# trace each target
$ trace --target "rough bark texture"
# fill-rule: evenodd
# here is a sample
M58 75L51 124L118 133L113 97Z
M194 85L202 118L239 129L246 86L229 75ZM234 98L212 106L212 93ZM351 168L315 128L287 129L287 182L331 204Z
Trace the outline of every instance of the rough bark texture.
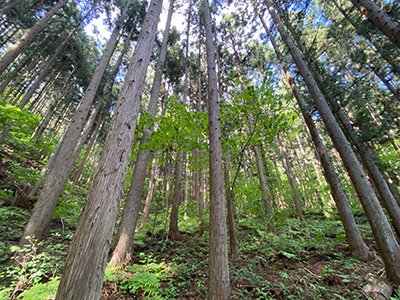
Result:
M118 213L120 201L123 195L123 188L136 126L139 111L140 101L149 62L156 32L160 13L162 8L162 0L151 0L148 11L145 17L135 50L131 59L124 84L121 91L104 145L90 191L69 251L65 267L56 296L56 300L81 299L99 299L101 291L110 243L114 229L115 221Z
M226 300L230 299L230 289L228 259L227 234L225 206L223 171L220 118L218 96L218 91L214 50L209 4L207 0L204 0L204 21L206 36L207 68L208 84L208 102L209 124L209 150L210 186L210 222L209 259L208 284L208 300Z
M75 112L65 133L63 139L58 143L62 143L57 154L54 157L54 161L51 166L44 185L31 216L26 226L20 242L21 246L27 243L26 236L34 236L38 239L42 238L43 234L50 224L53 213L58 203L58 199L63 190L74 164L74 152L77 142L96 93L105 70L114 51L117 45L120 30L121 22L116 22L116 26L113 31L100 60L95 70L88 87ZM129 0L122 14L121 19L126 13L132 0Z
M64 6L69 0L61 0L55 4L42 18L35 23L36 24L22 36L19 41L14 44L2 58L0 61L0 74L2 74L6 69L15 59L18 55L24 51L29 44L47 24L54 16L60 8Z
M369 0L350 0L368 19L372 23L384 33L400 50L400 24L392 19L391 17L376 4Z
M398 244L376 196L362 168L343 133L338 125L328 104L296 47L280 21L270 1L266 0L265 2L272 17L300 73L303 78L320 114L330 136L336 148L339 152L345 166L348 172L370 223L377 245L386 267L388 279L396 283L400 283L400 248Z
M126 200L118 230L115 238L116 246L110 261L110 264L120 265L129 263L133 249L133 242L135 230L137 223L143 192L143 188L146 176L146 172L150 154L149 150L144 152L139 152L136 161L133 177L135 181L132 180Z
M121 220L115 240L116 246L111 259L109 262L118 265L129 262L131 256L135 230L137 223L146 175L147 167L150 155L150 151L141 151L138 155L129 191L125 201L125 204ZM157 107L161 84L162 74L162 69L165 59L168 36L170 25L171 23L172 11L174 1L171 0L167 20L166 27L164 32L163 41L160 51L159 58L156 66L156 70L152 87L148 111L154 117L157 111ZM144 128L144 136L141 141L142 144L146 143L152 133L148 128Z

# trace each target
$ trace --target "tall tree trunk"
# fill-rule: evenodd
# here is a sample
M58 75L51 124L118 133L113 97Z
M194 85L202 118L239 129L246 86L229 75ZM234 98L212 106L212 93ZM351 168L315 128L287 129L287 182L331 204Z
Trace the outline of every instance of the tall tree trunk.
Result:
M103 114L101 114L95 127L90 138L87 148L82 160L73 177L73 184L74 186L78 184L81 176L88 157L99 133L102 123L102 118Z
M180 151L177 156L177 161L175 169L175 180L174 189L170 219L169 231L168 236L173 240L182 240L179 230L178 223L179 215L179 211L181 192L181 187L183 172L183 168L185 157L186 156L184 152ZM190 30L191 8L191 0L189 3L189 8L188 19L187 23L188 25L187 30L188 34ZM186 104L188 88L186 85L182 99L183 104ZM188 72L185 68L185 83L187 86L188 80L188 76L187 78ZM188 68L188 63L185 67ZM186 41L189 43L189 40Z
M150 213L150 209L153 196L153 193L155 185L155 178L157 171L157 159L155 158L154 157L153 162L151 169L148 191L146 198L145 205L140 225L143 226L148 223Z
M302 210L301 203L298 194L295 181L294 178L290 161L284 144L283 141L281 134L279 134L278 139L278 140L283 158L283 164L286 171L287 178L290 186L292 190L292 195L296 210L296 211L303 226L305 225L305 221L304 216Z
M30 86L28 90L22 99L17 106L19 109L23 109L26 105L31 99L34 93L42 82L47 76L51 68L55 62L58 56L70 39L72 35L76 32L81 23L80 21L75 27L68 35L64 40L56 49L49 59L48 59L38 75L34 83ZM5 138L12 127L12 122L7 124L0 135L0 145L3 143Z
M308 108L294 79L287 67L284 59L274 38L265 23L263 19L256 8L256 11L272 44L285 73L290 86L299 106L307 126L311 135L312 140L324 170L325 177L331 188L334 199L338 209L349 245L350 250L355 256L366 259L372 255L366 246L358 229L348 203L346 196L328 153L321 139Z
M150 150L145 151L140 151L137 158L131 183L126 200L118 230L115 239L116 246L109 263L119 265L129 262L131 257L135 230L137 223L146 176L146 172L150 155ZM162 71L165 59L168 36L171 22L174 1L170 0L170 5L168 13L166 26L164 31L163 40L155 72L148 110L151 115L155 117L157 112L157 108L161 85L162 75ZM150 138L152 133L146 126L143 133L142 144L146 143L148 138Z
M203 171L201 170L200 169L198 173L199 177L199 200L198 198L199 204L199 233L201 236L204 232L203 225L204 227L204 219L203 215L204 211L204 188L203 175Z
M51 166L41 193L38 199L31 216L26 226L20 242L21 246L27 243L26 236L33 236L40 240L44 232L49 227L54 210L58 203L58 199L63 190L74 164L74 151L84 123L88 114L106 68L113 53L117 45L120 29L124 22L122 22L130 7L133 0L129 0L119 18L108 42L104 50L101 58L95 70L86 92L81 100L67 129L62 140L60 140L61 145L57 154L54 158L54 161Z
M110 243L122 196L125 177L134 137L139 110L140 100L151 55L155 37L160 13L162 9L162 0L152 0L149 4L149 8L144 20L138 40L127 71L126 77L104 145L100 159L87 200L71 245L56 296L56 300L81 299L99 299L101 291Z
M375 48L377 52L381 55L383 59L385 59L392 68L392 71L398 75L400 75L400 67L393 59L387 51L385 51L381 44L369 34L369 31L363 30L362 29L360 25L355 23L343 9L338 5L336 0L329 0L328 4L329 3L332 2L335 6L342 14L345 18L356 30L358 34L365 37Z
M336 148L339 152L345 166L352 180L354 186L368 218L380 252L384 261L387 273L388 279L396 283L400 283L400 248L398 244L376 196L357 158L335 119L332 112L329 107L327 102L315 81L296 47L284 28L269 0L265 0L269 11L280 33L283 40L292 56L295 63L315 103L319 113Z
M181 185L183 169L184 159L184 152L180 151L177 157L177 161L175 171L175 180L174 189L170 219L169 235L170 239L175 240L182 240L179 230L178 224L179 210L181 191Z
M31 138L35 137L35 141L33 143L34 146L38 141L42 135L49 123L55 111L66 95L70 89L71 88L70 81L78 66L80 62L76 64L66 80L66 83L58 94L50 105L45 114L42 118L40 122L35 130L31 136ZM39 109L35 111L35 107L30 110L34 113L38 114Z
M392 18L375 3L369 0L350 0L353 4L355 6L367 17L369 21L382 31L400 50L400 24L392 19Z
M203 0L204 12L204 22L206 37L207 69L208 83L208 102L209 124L209 151L210 179L210 220L209 259L208 284L208 300L226 300L230 299L230 289L228 259L227 234L224 192L223 158L221 140L220 113L220 108L218 100L218 91L215 60L210 11L208 0Z
M35 56L40 58L45 49L47 49L50 44L51 43L44 44L44 40L39 46L41 47L39 52L33 51L32 50L29 54L25 55L23 59L19 61L18 66L15 66L12 71L4 75L5 78L0 86L0 94L2 94L5 90L9 83L13 80L14 82L19 80L14 80L15 76L19 73L22 75L26 70L30 70L30 66L36 63L36 61L31 59Z
M230 155L228 152L225 156L224 167L224 179L226 198L228 217L229 238L230 248L231 262L235 262L238 258L238 247L236 235L235 225L235 221L233 205L233 198L230 179Z
M37 21L35 25L28 30L20 39L19 41L14 44L0 60L0 74L2 74L6 69L15 59L19 54L23 52L30 43L43 29L47 24L51 20L61 7L63 7L69 0L61 0L55 4L41 19Z
M268 192L271 197L271 200L272 206L277 206L276 202L275 195L271 186L272 180L271 174L269 170L269 169L265 155L265 151L263 146L261 143L260 147L261 157L263 166L263 170L267 178L266 177L267 182Z
M255 154L257 168L259 180L262 189L263 195L263 200L265 204L265 209L266 215L268 219L268 232L276 234L276 230L274 226L274 218L272 210L271 203L268 192L268 185L265 179L264 173L262 165L260 152L257 146L252 146L253 150Z
M333 104L335 113L342 125L345 131L348 135L356 148L361 158L364 165L372 179L378 192L381 197L383 204L392 220L392 224L398 237L400 238L400 208L397 204L395 199L386 182L384 178L378 168L370 151L363 142L348 119L343 110L338 103ZM332 104L335 101L331 101Z

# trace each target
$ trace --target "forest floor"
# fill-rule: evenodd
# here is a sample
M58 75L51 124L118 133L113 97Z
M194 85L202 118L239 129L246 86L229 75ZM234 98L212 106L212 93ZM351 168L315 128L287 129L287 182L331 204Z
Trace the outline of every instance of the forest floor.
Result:
M326 216L322 211L306 212L307 226L303 228L289 211L284 211L278 214L275 225L279 234L275 235L266 232L266 220L255 217L240 218L236 227L239 246L239 259L235 262L230 262L230 274L232 299L368 299L362 289L367 283L366 276L370 273L384 277L384 267L369 233L369 226L362 212L356 212L357 220L369 248L375 251L375 261L360 261L350 255L340 222L335 215ZM117 269L107 268L101 299L107 300L132 299L206 299L207 286L208 244L207 230L200 236L198 231L190 231L196 225L193 221L181 220L183 241L171 241L166 239L165 232L149 225L136 233L134 254L130 265ZM32 241L31 245L25 250L24 262L19 266L13 265L10 252L16 251L14 247L22 233L23 225L29 214L25 209L3 205L0 209L1 222L0 245L0 288L8 292L8 297L0 292L0 299L7 299L15 286L19 287L14 295L26 296L21 299L51 299L46 297L55 292L60 274L73 233L61 220L54 219L48 238L41 242ZM396 287L392 299L399 299ZM28 292L32 297L27 297Z
M232 299L329 299L368 299L362 289L368 282L366 278L368 274L385 277L384 266L376 249L366 217L361 207L356 205L351 208L366 244L374 253L375 259L371 261L362 261L352 257L337 212L333 210L305 210L306 226L301 226L293 209L284 209L275 214L276 234L267 233L267 220L253 215L239 215L236 224L239 258L229 264ZM47 237L42 241L31 240L31 244L21 250L21 259L15 263L13 256L33 206L32 200L26 198L26 186L19 179L29 176L22 164L9 162L1 163L0 174L0 299L53 299L81 208L85 199L84 189L62 197ZM149 224L138 230L135 236L134 253L130 265L117 269L107 268L101 298L105 300L134 299L205 299L207 291L208 242L207 217L205 213L204 234L199 235L195 205L181 212L179 225L183 241L171 241L166 238L164 221L157 221L157 213L153 214ZM394 292L391 299L400 299L398 287L394 286ZM165 215L160 214L158 219L165 220Z
M308 214L308 226L302 229L295 218L286 219L278 235L267 234L264 230L266 226L262 224L265 220L250 218L238 223L237 229L240 255L239 260L230 263L230 274L232 299L368 299L362 289L367 283L366 276L370 273L384 277L384 267L378 253L375 252L375 261L361 261L352 257L348 249L348 244L343 238L339 223L320 214ZM183 232L183 241L175 242L165 241L162 231L153 235L147 232L147 238L142 237L135 247L137 255L132 259L133 268L123 269L121 278L132 278L139 272L149 271L139 266L151 264L154 266L153 274L159 274L163 299L205 299L207 288L207 272L208 248L207 237L201 236L196 232ZM121 290L116 281L106 280L103 287L102 299L147 299L143 289L138 289L133 293L119 294ZM367 238L365 240L370 249L376 249L372 240ZM399 299L396 290L391 299ZM322 235L323 229L328 230Z

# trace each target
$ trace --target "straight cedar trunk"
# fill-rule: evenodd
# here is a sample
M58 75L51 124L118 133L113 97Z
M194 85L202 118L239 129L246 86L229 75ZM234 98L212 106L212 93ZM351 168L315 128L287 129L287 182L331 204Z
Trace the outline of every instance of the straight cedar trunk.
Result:
M101 114L98 119L98 122L102 122L102 118L104 113L108 111L111 105L110 98L112 93L112 89L117 75L120 69L121 64L124 56L130 47L130 39L133 32L133 28L125 39L122 51L121 51L110 75L105 86L104 87L102 92L98 98L97 103L93 107L88 118L80 136L75 147L73 155L73 162L75 163L78 158L80 153L82 150L91 129L92 129L99 111L101 111Z
M335 114L342 125L345 131L350 138L357 150L362 160L364 166L367 170L381 198L383 206L385 207L391 219L392 225L399 239L400 237L400 208L397 204L395 199L389 187L375 162L373 156L368 148L362 141L360 137L350 122L343 110L338 103L330 102L333 103L334 109Z
M103 112L99 117L99 118L90 138L86 151L82 160L80 164L73 177L73 184L74 186L78 184L82 174L85 165L90 153L99 133L102 123L103 119L102 121Z
M152 164L150 175L150 177L148 191L146 198L145 205L142 217L141 224L139 225L143 226L148 223L150 213L150 209L153 196L153 193L155 185L155 176L157 172L157 160L158 159L154 158Z
M228 152L225 157L224 166L224 179L226 198L228 216L229 234L230 240L229 238L230 248L231 262L235 262L238 257L238 248L236 236L235 225L235 220L233 206L233 200L231 187L230 176L230 155Z
M224 189L223 158L221 140L220 113L220 108L218 98L218 91L214 50L209 4L207 0L203 0L204 12L204 24L206 36L207 69L208 85L208 102L209 124L209 157L210 179L210 205L209 232L210 236L209 241L208 291L207 300L226 300L230 299L230 288L228 258L227 235Z
M261 158L263 166L263 170L265 173L265 174L267 181L267 185L269 194L271 197L271 204L276 207L277 207L276 199L275 198L275 194L272 189L271 186L271 176L267 162L265 155L265 151L263 145L261 144L260 146Z
M138 219L141 202L148 164L150 154L150 150L140 151L137 158L131 183L128 193L126 197L125 204L117 233L115 239L115 248L109 263L111 264L121 265L130 261L133 248L133 243L135 231ZM162 71L165 59L168 36L170 30L174 1L170 0L170 5L167 18L166 26L164 31L163 40L155 72L148 110L150 114L154 117L156 116L162 77ZM146 143L152 133L146 126L143 133L142 144Z
M79 22L63 41L62 43L58 45L56 49L49 59L46 62L35 80L17 106L19 109L23 109L28 103L31 100L34 93L39 87L39 86L47 76L56 60L61 52L65 47L65 46L81 24L81 22ZM4 141L12 127L13 123L9 122L2 131L0 135L0 146Z
M345 232L349 245L350 250L353 255L360 258L365 259L372 257L372 255L365 244L356 224L348 203L347 198L343 189L332 162L318 132L308 108L294 79L287 67L282 54L275 40L257 9L255 9L274 48L276 54L280 62L285 73L290 86L299 106L307 126L311 135L312 140L323 168L325 177L330 186Z
M276 234L276 230L274 226L274 220L271 205L271 203L268 192L268 187L267 183L265 179L264 173L262 165L260 152L257 146L252 146L253 150L255 154L259 180L262 189L263 195L263 200L265 204L265 210L268 220L268 232Z
M168 235L170 239L175 240L182 240L179 230L178 223L180 202L183 171L184 161L186 156L184 152L180 151L177 156L177 161L175 169L175 179L174 188L170 218L169 231ZM184 93L182 99L183 104L186 104L187 99L188 87L188 70L189 66L188 63L188 56L184 59L186 60L184 85ZM192 2L190 0L189 5L189 11L187 23L188 24L187 31L187 37L189 37L190 30L191 10L192 6ZM190 42L187 40L187 44ZM185 49L188 50L188 48Z
M174 189L170 219L169 234L170 239L175 240L182 240L179 230L178 224L179 210L181 191L182 175L183 171L184 157L184 152L180 151L177 157L177 161L175 171L175 180Z
M398 75L400 75L400 66L396 63L388 52L384 50L384 49L381 44L366 31L362 29L360 25L355 23L353 19L351 19L349 15L339 6L336 0L328 0L330 1L324 0L328 4L333 3L334 5L341 13L345 18L355 29L360 36L364 36L375 48L376 50L387 63L392 67L392 71Z
M390 225L368 180L365 173L352 149L334 117L332 112L329 107L327 102L296 47L287 33L269 0L264 1L280 33L283 40L292 56L295 63L308 88L320 115L335 146L338 151L349 174L371 226L380 253L384 262L388 279L398 284L400 283L400 248L391 229Z
M295 205L296 211L299 217L300 222L304 225L305 225L305 219L302 210L300 199L298 195L295 181L294 176L292 171L292 167L286 150L286 146L283 144L283 140L281 136L281 134L279 134L278 139L283 158L283 164L285 169L289 184L292 190L293 196L292 195L293 199Z
M35 56L37 57L41 57L41 55L44 51L49 46L49 42L45 46L44 41L38 46L41 46L41 50L39 53L34 51L32 51L28 54L20 61L19 61L18 65L14 67L12 71L8 73L3 77L5 77L0 86L0 94L2 94L5 90L8 85L11 81L16 82L20 81L19 80L15 80L15 78L19 78L20 80L20 76L16 77L18 73L21 74L21 77L26 70L30 70L32 65L35 64L35 61L31 59Z
M0 60L0 76L4 72L9 65L16 59L19 54L23 52L30 43L43 29L54 16L58 11L61 8L69 1L67 0L60 0L40 19L18 40L7 52Z
M140 105L140 100L151 55L156 32L160 13L162 8L162 0L152 0L149 5L134 52L130 61L124 84L121 91L104 145L96 172L76 231L70 247L66 263L57 292L56 300L88 299L99 299L101 292L110 243L113 234L115 221L119 210L120 201L123 195L123 188L134 136Z
M140 151L136 160L133 176L137 181L135 182L132 181L126 198L126 202L123 210L122 217L115 239L115 248L110 260L110 264L120 265L127 264L130 262L133 249L133 243L134 235L138 219L141 202L143 191L150 152L148 151Z
M369 21L382 31L400 50L400 24L392 19L392 18L375 3L369 0L350 0L353 4L355 6L367 17Z
M53 213L58 203L58 200L64 188L66 182L74 166L74 152L78 140L100 83L110 59L117 45L119 36L120 29L123 23L122 22L133 0L129 0L119 18L119 19L104 50L101 58L95 70L89 85L74 114L64 134L63 139L58 143L61 143L58 153L54 156L54 160L50 167L43 187L30 218L26 226L22 237L20 241L20 246L26 245L27 241L26 236L33 236L40 240L50 224Z
M201 170L200 169L198 173L199 175L199 218L199 233L201 236L204 232L203 225L204 227L204 219L203 215L204 211L204 188L203 175L203 171Z
M96 140L101 127L103 124L103 118L105 114L109 109L111 104L110 99L113 85L117 74L120 68L120 64L122 63L122 59L128 49L130 44L128 40L129 36L124 43L123 49L120 54L105 87L96 104L93 108L83 130L80 138L74 151L74 161L76 161L84 145L87 136L95 123L95 119L98 114L98 112L101 108L101 110L87 148L83 158L80 164L73 177L73 185L78 184L89 154Z
M199 201L199 187L200 189L199 182L199 173L194 171L193 171L192 175L193 181L193 186L192 191L193 195L192 196L195 203ZM200 161L198 154L199 151L196 149L192 151L193 163L194 166L198 166Z
M309 162L307 158L307 155L301 142L300 137L299 135L296 135L296 140L300 150L300 152L304 160L309 176L309 180L312 180L310 181L315 182L316 178L318 180L319 186L322 186L322 184L318 177L313 174L311 170ZM320 196L320 192L319 189L315 191L315 194L320 208L324 208L324 204ZM307 138L306 141L308 141Z
M169 160L165 162L164 166L164 175L165 175L163 184L165 191L165 216L164 229L166 228L168 219L169 209L169 199L170 185L171 185L170 181L171 173L172 166L170 161Z
M400 237L400 208L396 205L396 201L382 174L376 164L370 151L362 141L358 134L344 112L339 103L334 99L330 102L333 109L333 111L339 121L342 125L344 130L349 137L356 148L361 158L363 163L375 185L376 189L381 197L383 205L386 209L392 221L392 224L398 237ZM400 100L400 95L395 87L388 83L384 76L372 66L373 70L382 81L398 100ZM317 79L317 83L321 88L323 85L323 81L322 77L314 67L312 70ZM353 43L358 50L359 47L354 40Z

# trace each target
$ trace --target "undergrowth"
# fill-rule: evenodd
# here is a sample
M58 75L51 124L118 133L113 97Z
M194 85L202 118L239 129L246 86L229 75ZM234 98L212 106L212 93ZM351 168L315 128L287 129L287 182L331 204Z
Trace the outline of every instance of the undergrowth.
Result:
M276 235L267 232L267 220L259 217L242 218L236 222L237 239L239 243L239 260L229 263L232 299L366 299L361 290L368 272L376 274L384 268L381 261L364 262L351 257L342 226L336 212L308 211L306 215L306 227L301 226L297 218L292 217L290 210L284 210L276 215L275 226L277 231ZM208 254L208 231L199 236L196 226L196 219L184 219L182 210L180 226L184 240L179 242L169 240L160 226L152 221L135 234L134 252L131 264L120 268L107 266L102 294L102 299L205 299L207 294ZM74 222L73 218L63 226L58 218L54 218L49 238L39 242L31 237L29 245L20 250L15 245L19 238L28 215L24 210L3 205L0 220L2 228L8 225L7 236L8 240L0 243L0 253L2 261L0 268L0 300L13 298L24 299L52 299L56 291L69 243L72 237L72 231L69 226ZM369 247L375 250L368 223L363 221L365 217L357 207L352 207L361 231ZM17 264L13 264L11 253L18 252ZM396 294L391 299L400 299Z

